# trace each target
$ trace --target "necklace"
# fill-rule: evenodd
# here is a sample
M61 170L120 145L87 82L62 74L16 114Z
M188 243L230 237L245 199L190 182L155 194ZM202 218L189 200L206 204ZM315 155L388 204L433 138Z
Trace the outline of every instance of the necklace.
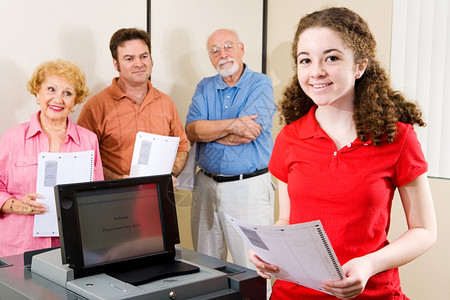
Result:
M43 126L41 127L44 129L50 131L64 131L67 129L65 128L56 128L54 129Z

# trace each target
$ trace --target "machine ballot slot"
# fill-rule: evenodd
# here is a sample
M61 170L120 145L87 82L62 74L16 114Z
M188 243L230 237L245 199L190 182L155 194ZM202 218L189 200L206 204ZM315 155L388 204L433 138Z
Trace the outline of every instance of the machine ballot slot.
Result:
M5 261L1 260L0 260L0 268L8 267L9 266L13 266Z
M230 267L225 265L226 266L223 266L215 268L215 270L225 273L229 275L233 275L241 273L245 272L244 271L236 269Z

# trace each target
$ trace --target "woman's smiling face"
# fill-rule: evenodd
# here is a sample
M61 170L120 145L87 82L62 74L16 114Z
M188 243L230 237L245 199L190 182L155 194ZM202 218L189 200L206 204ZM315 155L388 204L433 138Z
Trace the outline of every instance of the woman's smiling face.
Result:
M306 30L300 34L299 40L297 46L297 75L299 83L304 92L319 106L334 105L343 106L353 105L353 101L355 96L355 80L361 77L366 67L365 63L360 64L355 62L354 55L351 49L347 47L338 33L330 29L322 27L314 27Z
M66 121L75 104L76 96L76 92L74 84L68 81L63 77L56 75L49 75L42 83L40 88L36 96L39 101L41 112L40 116L42 124L59 123L67 122Z

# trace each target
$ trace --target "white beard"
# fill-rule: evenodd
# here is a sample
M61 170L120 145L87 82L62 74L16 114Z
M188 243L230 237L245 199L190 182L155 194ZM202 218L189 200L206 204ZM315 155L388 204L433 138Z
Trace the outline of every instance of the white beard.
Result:
M233 75L239 70L239 66L233 58L229 58L219 61L217 69L217 71L221 77L228 77ZM229 67L227 67L223 69L219 66L224 63L228 62L231 61L234 63Z

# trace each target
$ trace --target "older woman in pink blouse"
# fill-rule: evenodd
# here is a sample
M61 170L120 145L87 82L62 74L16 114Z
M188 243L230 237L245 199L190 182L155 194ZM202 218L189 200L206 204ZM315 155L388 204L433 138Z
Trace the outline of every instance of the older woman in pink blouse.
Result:
M72 122L68 116L72 112L75 105L83 102L89 92L86 86L84 74L75 64L59 59L54 61L49 61L38 66L28 84L28 89L30 93L36 96L36 103L40 106L40 110L31 116L30 121L11 128L3 133L0 144L0 257L24 253L26 251L51 247L59 246L59 237L33 237L34 215L44 213L47 209L39 200L39 196L36 192L37 168L38 156L39 152L73 152L95 150L94 180L103 180L103 175L98 143L96 135Z

